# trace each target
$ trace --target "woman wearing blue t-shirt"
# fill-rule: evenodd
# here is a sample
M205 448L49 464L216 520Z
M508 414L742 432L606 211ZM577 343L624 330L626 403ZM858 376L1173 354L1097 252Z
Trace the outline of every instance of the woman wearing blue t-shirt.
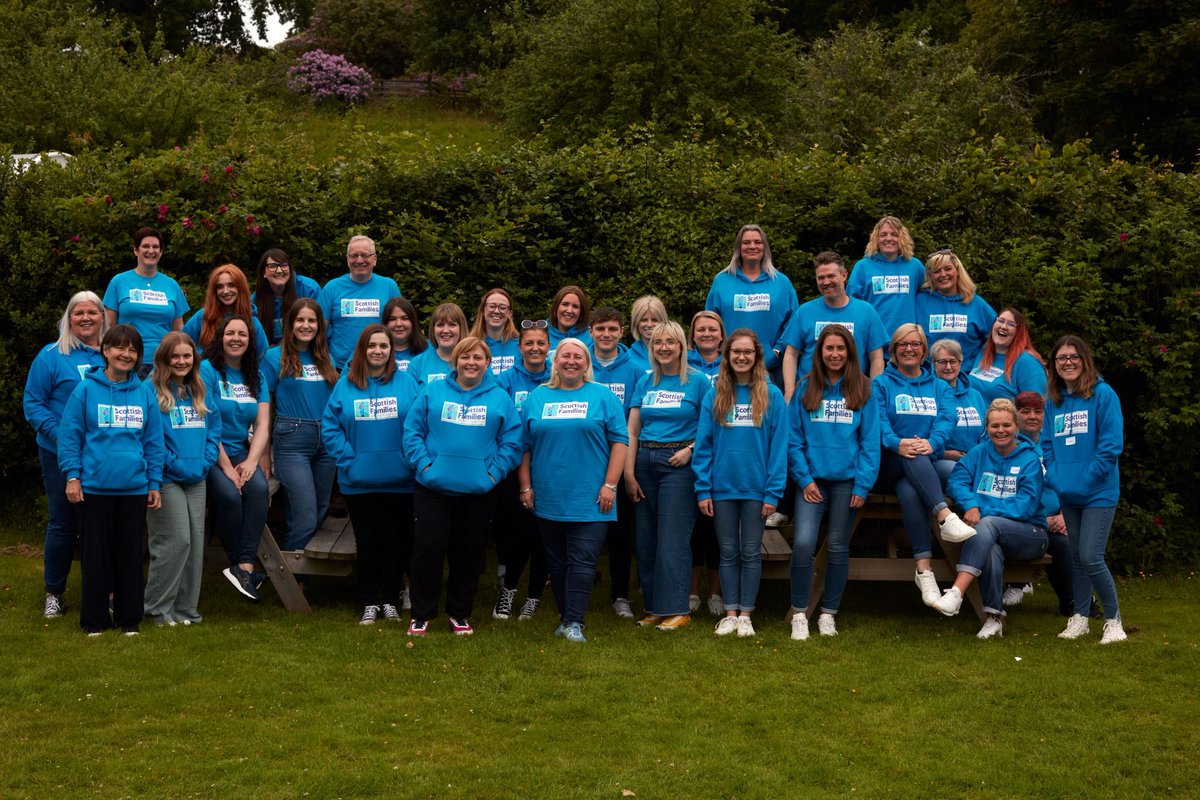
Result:
M142 227L133 234L136 268L113 276L105 292L103 301L108 328L118 324L129 324L139 331L144 345L143 357L144 361L138 375L143 377L149 373L153 356L163 335L172 330L181 330L183 326L183 315L189 311L188 301L178 283L172 278L158 271L158 265L163 253L162 236L155 228Z
M532 390L521 406L526 450L517 474L522 505L537 515L546 554L552 587L562 620L554 633L574 642L586 642L582 629L598 560L610 523L616 520L616 489L624 464L628 438L622 404L607 387L593 382L590 350L579 339L567 338L559 342L549 382Z
M655 625L659 630L674 630L691 623L688 596L691 563L690 538L697 510L691 463L703 399L712 385L699 371L688 367L686 337L678 323L668 322L656 327L651 339L652 373L641 378L632 398L628 424L630 446L624 473L627 494L635 504L635 546L638 574L643 591L645 614L639 625Z
M221 414L221 443L217 462L208 473L207 486L214 522L230 562L223 573L239 592L252 602L258 602L258 580L253 571L261 534L266 522L269 501L268 480L260 462L270 442L270 393L259 365L259 357L249 318L234 316L221 321L211 349L201 367L208 397Z
M453 303L443 303L435 308L430 317L428 329L428 346L423 352L412 359L407 370L419 385L425 386L445 379L453 370L451 355L459 342L466 335L467 321L464 313L458 305Z
M273 431L274 469L286 496L286 516L288 532L285 548L289 550L302 550L322 523L328 509L336 466L322 444L320 429L321 418L339 374L331 363L324 319L319 304L313 298L301 298L294 302L287 313L281 345L268 350L263 361L263 373L275 407Z
M256 310L256 317L272 346L282 341L284 319L295 300L302 298L317 298L321 290L320 284L308 277L295 273L292 269L288 255L280 249L273 248L263 252L258 264L255 292L251 296L251 301Z

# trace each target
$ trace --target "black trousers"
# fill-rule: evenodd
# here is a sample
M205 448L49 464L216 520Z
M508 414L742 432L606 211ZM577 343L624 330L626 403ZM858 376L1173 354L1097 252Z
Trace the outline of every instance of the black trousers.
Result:
M403 577L411 559L413 538L413 497L411 493L387 492L344 494L355 533L357 550L356 567L360 603L364 606L389 604L398 606Z
M619 598L630 599L630 575L633 557L634 530L634 512L633 505L625 492L623 476L618 482L616 493L617 520L608 524L606 539L611 586L611 601Z
M81 546L81 585L80 625L86 632L96 632L116 627L124 631L137 631L142 620L144 599L143 548L146 532L147 495L102 495L85 493L83 502L76 505ZM109 591L113 593L113 615L109 617Z
M436 617L443 584L443 565L448 563L445 610L448 615L460 619L471 617L480 574L479 565L489 536L489 531L498 493L496 488L482 495L448 495L417 484L413 499L415 520L410 592L413 619L427 621Z
M501 495L497 508L495 525L498 550L501 541L505 541L505 548L501 553L502 561L506 566L504 585L506 589L515 590L526 565L529 564L528 597L540 599L543 595L546 582L549 573L545 549L543 545L536 516L522 506L519 483L515 471L501 483L500 491ZM498 530L502 525L507 532L502 536Z

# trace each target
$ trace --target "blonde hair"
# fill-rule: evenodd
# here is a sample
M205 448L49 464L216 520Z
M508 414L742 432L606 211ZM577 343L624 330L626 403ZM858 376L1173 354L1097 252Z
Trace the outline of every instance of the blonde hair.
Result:
M993 400L989 406L985 414L985 425L993 412L1010 414L1015 424L1019 422L1019 415L1015 404L1011 399L1002 397Z
M651 336L651 343L656 338L663 336L676 340L679 345L678 368L679 379L681 384L687 384L689 368L687 361L687 354L688 350L687 341L682 327L677 322L669 321L660 324L655 327ZM658 360L652 357L653 385L658 385L664 373Z
M905 336L911 333L915 332L919 335L923 348L922 360L929 355L929 347L928 340L923 328L919 324L913 323L904 323L898 327L892 336L889 342L889 346L890 360L895 364L896 350L896 343Z
M653 314L659 323L669 320L669 316L664 303L655 295L643 295L634 301L631 308L630 321L633 339L637 341L641 339L639 327L644 318Z
M99 296L90 291L79 291L70 298L65 311L58 324L59 336L57 342L57 350L64 355L68 355L74 350L85 345L71 332L70 321L71 315L76 306L85 302L92 302L100 312L100 319L98 340L102 340L108 328L105 309Z
M925 265L926 279L921 288L933 291L932 276L934 269L942 266L947 263L953 264L957 272L957 292L962 298L961 302L965 305L970 303L976 295L976 285L967 272L960 259L951 251L947 249L934 252L929 257Z
M884 225L891 225L897 232L900 255L906 258L912 258L914 251L914 243L911 235L907 228L899 218L890 215L882 217L875 225L870 236L865 252L865 256L872 256L878 252L878 240L881 229Z
M557 355L564 346L574 346L581 350L584 356L586 364L583 378L583 382L594 382L594 373L591 354L588 347L580 340L574 337L567 337L559 342L555 351L555 362L557 359ZM556 389L561 387L561 377L552 361L550 378L545 385L549 388Z
M192 401L192 407L199 416L206 417L208 410L205 400L206 392L204 383L200 375L200 357L195 343L188 334L178 331L171 331L163 337L153 357L153 370L151 381L156 393L158 405L162 412L171 412L177 405L177 401L190 397ZM187 376L181 381L175 381L171 373L170 360L175 348L183 344L191 348L193 357L192 367Z

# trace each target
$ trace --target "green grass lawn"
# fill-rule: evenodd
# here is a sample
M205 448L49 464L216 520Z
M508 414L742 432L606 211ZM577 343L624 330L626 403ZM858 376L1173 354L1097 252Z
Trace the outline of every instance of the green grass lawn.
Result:
M851 583L836 639L792 642L780 617L789 602L785 583L764 583L755 639L716 638L707 614L683 631L663 633L616 621L599 590L588 619L586 646L553 639L553 600L531 623L495 622L487 612L496 595L490 579L480 593L474 637L454 638L439 619L425 640L409 641L401 625L358 626L351 579L319 579L309 589L314 615L288 616L267 586L260 606L243 603L217 573L206 574L202 625L185 628L144 628L141 637L86 638L77 626L78 565L67 590L68 617L48 624L41 619L40 533L29 523L9 523L0 529L0 797L485 798L547 797L730 798L849 797L853 798L1200 797L1200 667L1196 629L1200 582L1191 576L1134 580L1119 585L1130 641L1100 648L1098 627L1077 643L1054 638L1064 623L1045 584L1012 613L1009 633L1000 641L978 642L973 616L945 619L921 605L915 586Z
M314 108L306 104L290 105L280 104L270 120L255 119L251 132L256 140L271 139L282 141L299 138L313 148L313 158L329 158L336 154L340 143L359 129L377 135L398 152L414 151L432 146L493 152L512 142L498 123L481 112L469 109L458 110L445 107L428 98L391 98L372 102L345 112L331 108ZM269 136L263 128L270 128Z

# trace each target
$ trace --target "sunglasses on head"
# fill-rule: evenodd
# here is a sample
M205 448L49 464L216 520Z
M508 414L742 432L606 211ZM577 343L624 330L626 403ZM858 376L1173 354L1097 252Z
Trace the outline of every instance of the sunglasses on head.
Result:
M520 325L521 329L525 330L533 328L544 329L548 328L548 323L546 319L530 320L526 319L521 321Z

